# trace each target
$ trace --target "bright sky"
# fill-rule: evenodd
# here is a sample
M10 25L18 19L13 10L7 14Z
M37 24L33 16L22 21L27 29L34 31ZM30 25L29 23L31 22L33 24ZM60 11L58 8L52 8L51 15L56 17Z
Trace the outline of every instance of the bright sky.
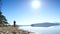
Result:
M14 19L16 21L18 25L29 25L33 23L37 23L48 22L60 22L60 0L2 0L2 11L4 15L5 15L7 19L10 24L13 24Z

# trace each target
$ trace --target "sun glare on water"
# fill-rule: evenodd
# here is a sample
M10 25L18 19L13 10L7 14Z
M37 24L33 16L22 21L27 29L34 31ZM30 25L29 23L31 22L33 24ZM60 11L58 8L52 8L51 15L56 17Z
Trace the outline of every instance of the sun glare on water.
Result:
M31 5L32 3L32 8L35 8L36 9L40 7L41 5L40 1L36 0L32 1Z

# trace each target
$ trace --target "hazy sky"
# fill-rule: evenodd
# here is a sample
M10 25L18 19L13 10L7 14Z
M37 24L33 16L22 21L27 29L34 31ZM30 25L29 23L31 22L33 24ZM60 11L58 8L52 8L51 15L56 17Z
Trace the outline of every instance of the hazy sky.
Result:
M2 9L3 15L5 15L7 19L10 24L13 24L14 19L17 23L17 24L22 25L28 25L33 23L37 23L48 22L60 22L60 0L2 0ZM32 5L34 1L38 1L39 3L39 7L38 8L34 8ZM38 3L34 4L37 5L37 4Z

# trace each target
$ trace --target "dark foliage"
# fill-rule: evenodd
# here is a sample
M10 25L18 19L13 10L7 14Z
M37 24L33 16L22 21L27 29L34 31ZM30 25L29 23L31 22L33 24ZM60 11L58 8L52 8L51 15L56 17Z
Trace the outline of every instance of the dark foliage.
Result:
M1 10L0 13L0 24L8 24L7 20L4 15L3 16Z

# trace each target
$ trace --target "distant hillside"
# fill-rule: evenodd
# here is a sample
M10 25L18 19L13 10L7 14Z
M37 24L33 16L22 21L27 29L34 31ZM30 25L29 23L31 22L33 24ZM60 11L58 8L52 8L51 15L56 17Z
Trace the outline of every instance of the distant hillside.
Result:
M46 27L55 26L60 25L60 23L50 23L47 22L43 23L33 24L30 26L37 27Z

